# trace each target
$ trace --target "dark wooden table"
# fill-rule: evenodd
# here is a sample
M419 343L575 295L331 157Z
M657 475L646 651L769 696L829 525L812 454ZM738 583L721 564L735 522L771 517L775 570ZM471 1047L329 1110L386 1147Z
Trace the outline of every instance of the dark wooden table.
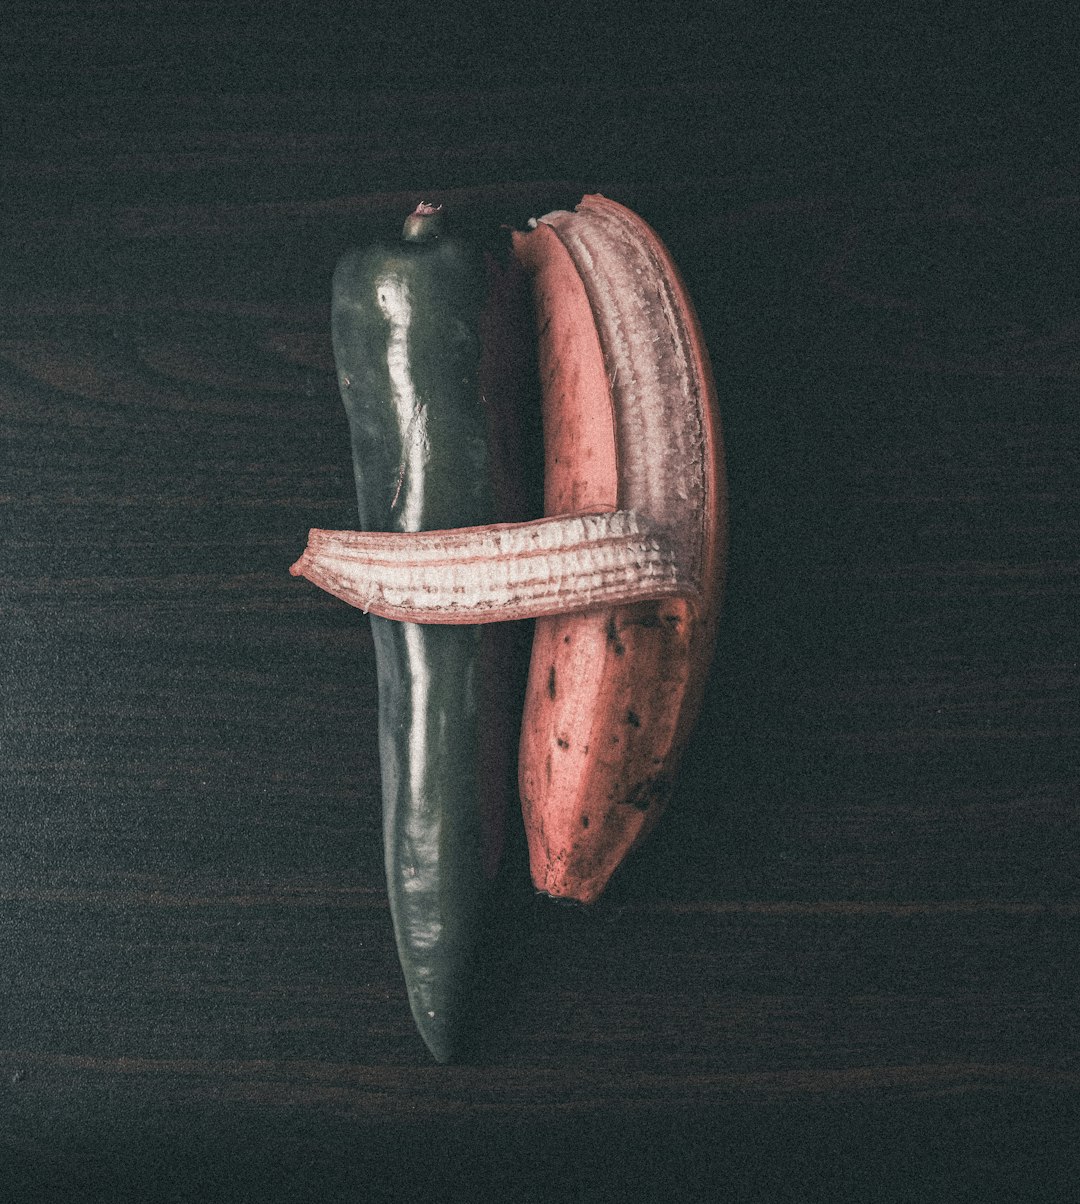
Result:
M910 55L847 65L810 21L783 36L779 59L759 47L764 19L745 6L733 51L716 18L641 29L632 44L597 25L569 52L542 19L523 44L503 25L477 50L475 22L402 48L395 27L280 22L238 3L223 6L221 46L191 6L123 5L88 33L68 4L16 4L7 22L0 267L0 758L0 1199L139 1200L622 1199L1038 1200L1063 1192L1077 1119L1078 743L1080 227L1075 150L1029 108L1005 112L991 86L909 75ZM417 199L443 199L477 232L573 203L598 190L641 211L682 265L714 356L729 457L732 544L726 610L703 716L665 821L590 913L533 899L515 829L490 956L490 1015L466 1065L432 1065L411 1026L381 882L373 650L364 618L286 573L310 526L353 526L352 471L329 345L328 276L341 250L390 228Z

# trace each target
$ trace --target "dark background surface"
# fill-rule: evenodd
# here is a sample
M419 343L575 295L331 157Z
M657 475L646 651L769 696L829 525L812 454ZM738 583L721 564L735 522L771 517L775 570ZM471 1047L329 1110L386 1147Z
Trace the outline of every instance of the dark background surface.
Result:
M784 20L759 5L588 18L547 7L516 23L504 11L352 7L51 2L4 7L0 238L0 757L0 1198L222 1200L453 1199L1065 1200L1077 1121L1078 557L1080 317L1076 141L1057 108L1056 34L945 8L906 29L820 14ZM342 249L393 227L418 199L444 199L478 233L571 203L598 190L638 209L669 244L695 298L714 360L728 449L732 540L727 604L704 712L668 815L592 913L541 905L526 889L520 843L511 848L490 959L490 1012L468 1065L435 1067L413 1034L381 883L372 647L361 616L286 573L309 528L353 525L349 448L329 351L328 276Z

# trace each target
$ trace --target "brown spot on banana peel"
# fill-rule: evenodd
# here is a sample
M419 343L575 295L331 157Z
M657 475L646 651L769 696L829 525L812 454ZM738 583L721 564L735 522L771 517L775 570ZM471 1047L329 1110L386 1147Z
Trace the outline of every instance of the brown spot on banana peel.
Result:
M603 197L585 197L575 214L549 213L532 232L514 237L518 258L534 276L545 431L545 519L530 523L404 535L315 531L293 570L364 610L407 621L468 623L537 617L520 752L520 781L534 883L543 892L588 903L597 897L623 858L657 820L680 749L696 715L712 649L726 534L723 464L714 386L695 313L672 261L657 237L639 217ZM603 814L586 829L580 818L600 805ZM570 731L580 736L576 748L561 747Z

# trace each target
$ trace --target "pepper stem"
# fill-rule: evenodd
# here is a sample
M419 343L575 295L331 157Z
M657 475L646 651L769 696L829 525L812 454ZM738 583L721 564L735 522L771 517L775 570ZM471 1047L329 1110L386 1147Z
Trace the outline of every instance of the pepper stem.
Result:
M445 213L442 205L421 202L405 220L402 231L402 240L409 242L424 242L433 241L444 233L445 225Z

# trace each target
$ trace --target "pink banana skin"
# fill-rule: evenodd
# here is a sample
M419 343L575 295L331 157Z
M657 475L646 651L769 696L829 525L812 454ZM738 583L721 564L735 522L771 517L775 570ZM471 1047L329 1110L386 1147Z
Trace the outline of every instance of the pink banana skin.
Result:
M517 239L519 256L533 271L538 314L545 434L545 509L554 515L571 506L594 506L644 515L674 558L682 591L641 601L627 596L611 607L537 621L519 753L519 780L534 886L543 893L588 903L596 899L624 858L655 824L667 800L679 753L696 717L713 647L726 526L723 466L714 384L694 311L671 258L654 232L635 214L601 197L586 197L574 214L553 213Z
M305 552L291 570L357 607L391 618L422 623L476 623L535 617L536 624L521 735L519 780L534 886L543 893L588 903L596 899L628 853L654 825L666 802L679 754L695 720L712 653L726 546L726 498L721 437L714 384L696 314L668 251L643 219L607 198L587 195L573 213L552 212L514 238L517 257L533 277L543 390L545 519L419 535L312 531Z

